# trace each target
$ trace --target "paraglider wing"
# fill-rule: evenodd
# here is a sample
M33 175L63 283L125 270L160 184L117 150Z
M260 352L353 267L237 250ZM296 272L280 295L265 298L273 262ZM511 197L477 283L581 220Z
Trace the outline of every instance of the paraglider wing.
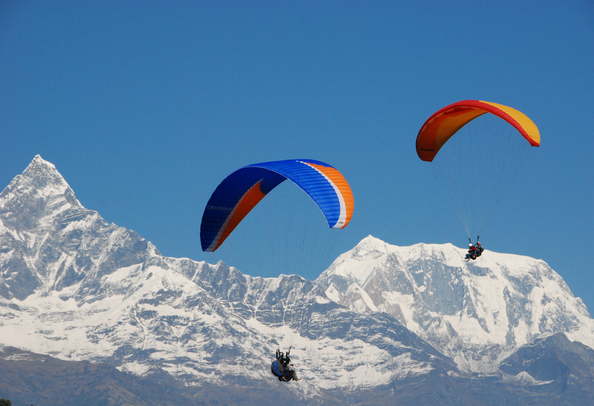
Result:
M540 133L533 121L521 112L510 107L494 103L476 100L468 100L455 103L445 107L433 114L424 124L419 132L416 142L417 155L424 161L432 161L442 146L462 127L474 119L486 113L491 113L505 120L517 129L520 133L531 145L536 147L540 145Z
M312 160L286 160L255 164L244 167L232 173L218 186L210 198L203 214L201 226L201 243L203 251L214 252L224 241L242 220L268 193L285 180L289 179L305 191L315 202L322 211L328 222L329 228L344 228L349 222L352 216L354 204L352 192L346 180L340 172L324 162Z

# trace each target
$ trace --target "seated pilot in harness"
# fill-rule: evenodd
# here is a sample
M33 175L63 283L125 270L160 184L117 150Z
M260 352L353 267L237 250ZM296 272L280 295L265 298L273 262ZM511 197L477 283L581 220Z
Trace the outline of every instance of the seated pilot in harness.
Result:
M280 380L278 381L288 382L292 380L298 381L301 380L297 375L297 373L289 357L290 351L290 346L286 353L286 354L277 349L276 354L276 360L272 362L271 366L271 370L272 374L276 376Z

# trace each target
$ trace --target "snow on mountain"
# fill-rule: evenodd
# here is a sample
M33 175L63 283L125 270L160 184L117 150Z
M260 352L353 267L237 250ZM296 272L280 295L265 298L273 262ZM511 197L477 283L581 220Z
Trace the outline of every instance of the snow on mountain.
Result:
M501 360L523 345L544 334L565 332L569 338L594 348L594 322L581 299L575 298L561 277L543 261L523 256L486 251L476 261L464 262L465 251L450 244L419 244L409 247L397 247L369 236L350 251L341 255L316 281L331 299L357 312L385 312L391 314L409 329L455 360L462 370L477 372L494 372Z
M300 399L322 398L326 392L362 389L374 392L381 387L389 397L395 381L424 382L424 377L438 377L446 394L449 380L469 372L496 373L501 362L524 345L552 333L565 332L570 339L594 348L594 323L582 301L574 297L561 277L542 261L526 257L485 251L477 261L466 263L463 259L465 251L450 245L419 244L409 247L396 247L369 236L340 257L314 282L295 275L264 278L247 276L221 262L217 264L161 256L156 247L133 231L108 223L95 211L84 208L54 166L37 155L28 167L0 195L0 344L68 360L103 362L137 375L150 376L164 370L187 386L270 388L269 366L276 348L293 345L292 355L303 380L298 384L278 387ZM543 387L548 381L526 371L514 372L510 380ZM521 365L522 358L515 357L512 365Z
M69 360L105 361L121 370L143 375L162 370L190 385L214 384L227 385L256 380L270 382L269 363L278 344L293 347L294 358L304 378L300 386L289 389L312 397L319 389L369 387L386 384L398 376L417 376L433 370L451 371L456 369L454 364L387 314L360 315L329 300L315 284L296 275L273 278L254 278L222 263L214 265L190 260L163 257L154 246L133 231L105 222L97 212L84 208L53 165L36 156L29 166L0 195L0 344Z

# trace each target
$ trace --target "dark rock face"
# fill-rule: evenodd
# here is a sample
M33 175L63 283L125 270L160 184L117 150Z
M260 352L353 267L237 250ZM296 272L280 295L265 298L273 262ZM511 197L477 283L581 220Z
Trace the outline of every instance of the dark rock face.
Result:
M517 377L521 377L520 382L525 386L532 386L533 390L552 394L558 399L570 398L574 404L594 404L594 350L580 343L569 341L564 333L558 333L551 336L538 339L527 345L522 346L513 354L502 362L500 366L501 371Z
M169 393L168 386L175 387L176 383L171 377L143 380L122 372L106 364L95 364L85 361L76 362L59 360L54 358L24 351L11 347L5 347L0 350L0 392L1 396L12 401L13 406L56 404L67 406L84 405L105 405L109 404L128 405L172 405L183 404L185 399L173 391Z

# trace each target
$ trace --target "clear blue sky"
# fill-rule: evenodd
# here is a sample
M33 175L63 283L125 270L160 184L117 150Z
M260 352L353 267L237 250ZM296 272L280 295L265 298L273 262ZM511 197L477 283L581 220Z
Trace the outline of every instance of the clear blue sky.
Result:
M545 259L594 312L594 268L591 254L594 192L594 2L586 1L371 1L1 1L0 11L0 189L25 168L36 154L55 164L85 207L96 210L108 221L133 230L154 243L164 255L216 262L221 259L248 274L270 276L278 271L237 263L225 252L201 253L199 235L201 215L211 192L225 176L248 163L295 158L310 158L326 161L342 171L353 189L356 204L353 220L345 230L332 230L332 259L370 234L394 245L450 242L463 248L467 235L439 187L428 163L418 160L414 146L418 130L429 115L447 104L466 99L480 99L508 105L525 112L539 127L543 143L510 186L490 225L480 237L488 249ZM250 250L255 241L264 241L262 230L250 224L247 237L224 243ZM308 204L306 195L289 199ZM291 188L283 188L278 194L292 194ZM313 270L307 276L314 279L321 270Z

